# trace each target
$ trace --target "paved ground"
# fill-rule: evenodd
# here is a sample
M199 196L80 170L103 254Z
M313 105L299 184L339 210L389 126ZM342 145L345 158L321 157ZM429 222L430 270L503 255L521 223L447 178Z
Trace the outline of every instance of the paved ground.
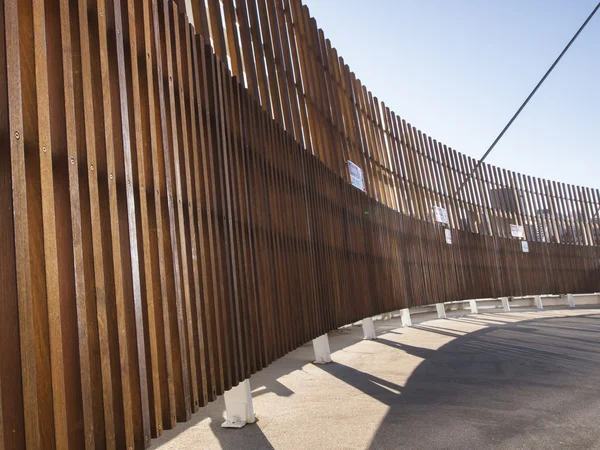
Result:
M376 323L378 341L362 341L360 326L329 334L334 363L324 366L311 365L312 347L307 345L278 361L251 379L255 409L260 421L241 430L223 430L224 403L221 399L197 414L193 421L165 434L153 444L162 449L370 449L393 448L436 449L577 449L600 448L600 309L580 309L478 314L423 322L410 329L401 328L399 319Z

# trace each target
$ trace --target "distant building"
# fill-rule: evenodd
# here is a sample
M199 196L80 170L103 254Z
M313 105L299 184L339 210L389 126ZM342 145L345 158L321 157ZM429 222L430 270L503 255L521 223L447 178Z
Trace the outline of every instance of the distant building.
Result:
M520 213L526 211L525 206L524 199L521 193L514 189L510 188L499 188L495 189L490 189L489 194L491 207L495 210L504 214L495 217L498 229L494 232L501 234L511 235L511 224L516 224L515 220L510 218L511 215L519 217ZM524 223L526 230L526 236L529 236L527 227ZM535 232L531 235L535 235Z

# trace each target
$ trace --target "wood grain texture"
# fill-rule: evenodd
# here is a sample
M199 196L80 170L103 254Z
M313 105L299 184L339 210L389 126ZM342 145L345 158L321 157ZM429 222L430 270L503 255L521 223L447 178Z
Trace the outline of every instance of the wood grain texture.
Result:
M0 274L0 344L6 351L0 361L0 448L148 448L153 438L183 422L208 403L290 351L335 328L379 313L438 302L486 297L599 292L600 194L597 190L532 177L484 164L459 193L457 189L477 162L423 133L391 110L362 84L299 0L215 0L190 2L196 30L189 24L184 3L171 0L0 0L0 253L4 258ZM350 185L349 160L364 170L365 192ZM522 226L530 253L523 253L520 239L511 236L511 225ZM448 224L436 223L434 207L448 210ZM451 232L452 244L446 244L445 231Z

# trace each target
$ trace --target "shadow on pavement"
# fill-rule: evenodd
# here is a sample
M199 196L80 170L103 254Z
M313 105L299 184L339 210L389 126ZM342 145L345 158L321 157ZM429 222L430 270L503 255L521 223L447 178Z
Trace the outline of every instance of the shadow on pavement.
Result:
M464 335L457 335L432 326L414 327L456 338L436 351L405 345L386 339L383 333L377 342L425 359L412 374L404 387L395 385L385 380L340 364L323 365L321 369L391 407L371 443L372 449L405 448L417 449L550 448L600 448L600 432L597 425L600 397L597 393L600 382L600 315L593 314L579 317L561 317L492 325L487 328Z
M600 397L597 393L600 380L600 313L580 316L540 318L512 323L480 323L488 327L469 333L428 324L415 325L415 329L455 338L437 351L396 342L394 336L403 335L396 322L381 322L377 323L378 339L374 342L423 359L403 387L378 376L338 363L317 367L389 407L388 412L371 441L371 449L485 449L489 448L526 449L600 448L600 429L597 425ZM259 426L249 426L241 430L224 430L220 428L224 406L221 398L214 407L199 411L192 420L167 433L177 435L205 420L223 449L270 449L274 448ZM295 393L276 379L301 369L313 358L312 345L308 343L288 356L273 363L267 373L261 371L252 377L253 397L270 392L287 398ZM361 340L359 333L341 329L330 333L331 352L350 351L362 353L361 347L348 348ZM472 317L452 320L474 323Z

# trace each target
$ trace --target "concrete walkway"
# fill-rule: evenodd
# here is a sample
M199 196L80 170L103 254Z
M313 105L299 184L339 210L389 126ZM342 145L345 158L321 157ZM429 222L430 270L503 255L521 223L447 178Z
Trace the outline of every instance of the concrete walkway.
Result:
M191 422L180 425L153 443L160 449L377 449L381 448L454 449L531 449L600 448L600 387L600 309L579 309L488 313L423 322L412 328L402 328L399 319L375 323L379 338L375 341L363 341L360 326L329 333L334 363L324 366L312 365L312 345L305 345L254 376L251 381L254 403L259 422L239 430L226 430L219 428L224 416L224 404L222 398L200 411Z

